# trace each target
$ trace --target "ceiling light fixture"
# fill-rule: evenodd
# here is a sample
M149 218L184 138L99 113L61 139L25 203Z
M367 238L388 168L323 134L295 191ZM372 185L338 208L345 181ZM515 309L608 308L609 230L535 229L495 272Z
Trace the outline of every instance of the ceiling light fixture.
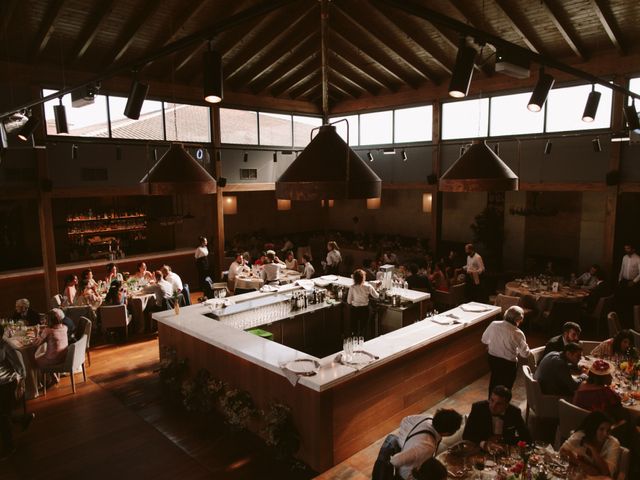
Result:
M624 114L629 130L636 130L640 129L640 118L638 117L638 113L635 107L635 103L634 101L629 105L624 106Z
M18 136L19 139L26 142L32 136L39 125L40 121L39 119L32 115L19 131Z
M462 98L467 96L473 72L474 62L476 54L476 50L466 44L466 40L464 37L460 43L457 55L456 60L449 87L449 96L456 98Z
M278 160L277 156L277 152L274 152L273 155L273 161L275 164Z
M598 137L592 140L592 142L594 152L598 153L602 151L601 144L599 139Z
M223 97L223 78L222 59L219 52L211 50L211 44L209 41L209 50L203 54L203 73L204 77L203 82L204 96L204 100L210 103L218 103L222 101Z
M149 85L142 83L135 79L134 78L131 85L129 94L124 111L124 115L129 118L135 120L139 119L142 107L149 90Z
M538 81L533 91L527 106L528 109L533 112L537 112L541 111L549 93L555 82L554 78L550 75L544 72L544 68L540 68Z
M383 150L383 154L388 155L394 155L396 152L394 148L386 148L384 149Z
M594 121L595 119L599 103L601 97L601 93L595 90L595 85L592 85L592 89L589 95L583 112L582 121L590 123Z
M627 134L613 134L611 140L611 142L621 142L630 141L630 136Z
M59 97L59 105L53 105L55 123L56 127L56 132L59 134L67 134L69 133L65 107L62 102L62 97Z
M373 162L374 160L373 154L370 151L367 153L367 157L370 162Z
M546 155L550 155L552 150L552 142L549 140L547 140L547 141L544 148L544 154Z
M408 158L407 154L405 150L402 150L402 158L403 162L405 162L409 159Z
M78 156L78 146L75 144L73 144L71 148L71 157L73 160L77 160Z

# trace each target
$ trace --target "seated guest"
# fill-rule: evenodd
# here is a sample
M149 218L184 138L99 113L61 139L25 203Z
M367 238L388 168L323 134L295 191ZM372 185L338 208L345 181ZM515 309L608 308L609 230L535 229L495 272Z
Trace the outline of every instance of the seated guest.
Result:
M131 276L141 283L145 284L153 281L153 273L147 270L147 266L145 262L142 261L137 264L137 271Z
M609 434L613 421L603 412L595 411L585 417L579 428L561 447L560 452L569 455L571 463L575 464L587 475L603 475L607 477L613 477L618 470L618 461L620 454L620 445L617 439Z
M230 265L228 271L228 284L231 290L235 290L235 284L236 276L245 271L248 271L249 269L247 265L241 252L237 252L234 260Z
M266 256L266 262L263 266L262 273L262 277L265 283L275 282L279 280L281 270L284 268L284 263L278 258L273 250L268 250Z
M614 368L609 362L599 359L594 361L589 370L587 380L581 384L574 394L572 403L577 406L590 411L602 411L614 417L619 418L619 411L622 407L620 398L610 387L612 380L612 375Z
M74 303L75 297L77 293L78 277L72 274L65 277L65 284L63 292L63 296L66 301L66 305L73 305Z
M595 283L590 289L590 293L585 302L587 313L593 313L599 301L602 297L606 297L612 294L613 290L605 278L604 272L600 269L599 269L594 273Z
M86 280L88 284L88 287L94 289L97 295L98 284L93 277L93 273L91 269L87 269L82 272L81 279L82 280ZM80 289L81 293L82 289Z
M172 287L172 291L175 292L181 293L184 287L181 279L179 275L172 271L171 267L166 264L162 266L161 271L164 280L170 283Z
M109 263L106 268L107 272L107 274L104 280L108 287L112 281L117 280L122 280L122 276L118 273L118 269L116 265L113 263Z
M294 256L293 252L290 250L286 253L286 257L284 263L285 263L285 267L290 270L298 270L298 263Z
M444 291L449 291L449 281L447 277L444 272L445 268L443 262L437 262L434 267L433 272L430 277L431 284L435 290Z
M303 254L303 263L304 267L303 274L303 278L310 279L315 275L315 269L311 263L311 259L310 254L307 253Z
M347 298L347 302L350 306L350 315L351 325L356 327L358 334L370 339L371 334L369 326L369 297L379 298L377 291L367 282L365 282L365 274L363 270L357 268L352 275L354 284L349 289Z
M596 263L590 266L589 270L585 272L576 279L576 285L583 286L589 289L591 289L596 286L597 280L596 273L601 269Z
M372 259L364 259L362 263L363 263L363 269L365 273L365 280L368 281L375 281L376 279L376 262L371 260Z
M425 415L411 415L402 419L398 435L402 448L400 452L392 456L390 461L402 479L409 479L413 469L418 469L425 461L434 456L442 438L453 435L460 427L463 418L457 411L450 409L439 409L433 417Z
M498 448L500 444L516 445L518 441L531 442L531 436L523 420L520 409L510 403L512 397L511 390L499 384L493 390L489 399L473 403L463 434L463 439L479 444L481 448L488 451Z
M448 473L446 467L438 460L434 457L431 457L424 462L418 469L413 469L411 476L412 480L446 480Z
M68 347L68 327L63 323L64 313L60 318L60 315L52 313L49 317L49 326L43 329L39 338L36 339L35 346L46 342L46 349L43 355L37 356L35 358L37 365L41 368L47 366L60 364L65 360Z
M85 280L81 280L79 287L79 291L75 298L74 305L79 306L83 306L87 305L95 310L101 305L102 301L101 296L97 294L95 288L91 287L89 281Z
M577 366L582 356L582 346L577 343L569 343L564 346L563 352L551 352L543 358L536 370L534 377L539 383L543 394L555 395L571 399L582 381L586 379L586 375L581 375L575 380L572 375L572 369Z
M266 252L262 252L260 256L253 262L254 265L259 266L263 265L265 264L267 259Z
M431 283L428 277L418 274L419 269L417 264L413 263L409 265L410 275L406 279L407 284L409 289L425 289L432 293L433 289Z
M634 337L631 331L626 329L620 331L612 338L610 338L602 342L592 350L591 354L596 357L601 357L626 356L638 359L638 353L635 347L634 341Z
M30 303L28 299L24 298L22 299L18 299L15 304L15 311L10 315L10 319L16 321L23 321L26 325L33 326L39 324L39 313L30 307Z
M76 342L75 331L75 326L74 322L70 318L66 316L65 312L59 308L54 308L49 312L49 317L56 316L58 320L67 327L67 335L69 344Z
M397 256L390 248L386 248L384 252L381 257L382 264L388 264L395 265L398 263Z
M161 271L154 271L154 277L155 283L146 286L143 290L144 293L153 294L155 295L155 302L149 302L147 308L150 310L164 310L166 307L166 300L172 297L174 292L172 285L163 278Z
M122 282L116 280L111 283L108 291L104 301L104 305L125 305L127 301L126 294Z
M578 343L581 332L581 326L574 322L565 322L562 329L563 333L562 334L551 338L547 343L542 357L553 351L559 352L563 351L565 345L569 343Z

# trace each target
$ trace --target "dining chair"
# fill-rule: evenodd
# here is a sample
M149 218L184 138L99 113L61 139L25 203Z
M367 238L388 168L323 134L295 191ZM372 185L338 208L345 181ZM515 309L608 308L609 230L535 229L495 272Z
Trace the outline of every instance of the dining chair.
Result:
M596 334L599 338L601 326L605 323L605 319L609 313L613 310L614 299L614 295L609 295L611 296L602 297L599 299L593 311L589 315L589 319L595 323L595 328Z
M494 305L502 308L502 316L508 308L512 306L518 306L520 301L520 297L515 296L511 296L503 294L498 294L495 299Z
M529 422L530 411L532 411L538 419L558 419L558 401L561 397L554 395L549 395L543 394L539 382L533 378L531 370L528 365L524 365L523 370L525 377L525 382L527 401L525 421Z
M131 321L131 315L127 313L126 305L116 305L112 306L102 306L99 308L99 312L102 328L105 331L110 328L124 328L125 332L125 338L128 338L128 326Z
M545 348L545 346L535 347L537 348L530 349L529 354L527 358L527 365L532 373L535 373L538 365L542 359Z
M87 336L83 335L79 340L69 346L65 360L59 364L41 367L39 369L43 374L48 373L69 373L73 393L76 394L75 375L76 371L81 368L83 376L83 379L86 383L85 356L87 340ZM43 382L44 386L44 394L46 397L46 380Z
M621 446L620 449L620 454L618 464L618 471L616 476L616 480L626 480L629 474L630 460L631 456L628 448Z
M86 351L87 358L89 367L91 365L90 354L90 346L92 327L92 322L86 317L80 317L78 325L76 329L76 336L78 337L84 334L87 336Z
M559 421L555 438L554 447L557 451L564 442L580 425L582 421L590 412L587 410L572 404L563 398L558 399L558 411Z
M71 319L76 327L76 331L82 316L92 320L95 319L95 314L92 308L88 304L83 306L70 306L64 309L65 315Z
M594 348L600 344L600 342L596 341L580 341L580 344L583 348L583 352L582 350L583 355L590 355Z
M437 308L442 309L447 309L454 308L464 302L465 284L451 285L448 291L436 290L433 295L433 301Z
M62 306L63 299L61 294L57 294L53 296L50 303L51 303L51 308L58 308Z
M622 330L622 326L620 321L616 312L609 312L607 316L607 321L609 338L613 338L618 332Z

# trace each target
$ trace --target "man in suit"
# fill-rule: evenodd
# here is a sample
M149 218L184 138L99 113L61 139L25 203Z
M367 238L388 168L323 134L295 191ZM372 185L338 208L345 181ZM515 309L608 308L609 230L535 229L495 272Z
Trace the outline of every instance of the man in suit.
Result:
M562 352L565 345L572 342L576 343L579 342L581 331L580 325L574 322L566 322L563 326L563 332L562 334L551 338L547 343L543 355L543 359L549 352Z
M523 420L520 409L510 403L512 396L511 391L504 386L500 385L493 388L490 399L473 403L463 434L463 439L474 442L487 451L499 448L500 443L514 445L519 441L531 442L531 435Z

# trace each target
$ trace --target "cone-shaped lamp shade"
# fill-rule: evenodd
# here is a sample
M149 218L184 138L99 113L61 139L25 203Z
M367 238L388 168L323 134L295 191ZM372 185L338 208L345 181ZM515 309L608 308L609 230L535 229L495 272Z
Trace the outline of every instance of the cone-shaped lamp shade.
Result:
M139 119L141 110L149 89L149 85L143 84L135 80L132 83L126 105L124 111L124 115L129 118L135 120Z
M206 51L203 56L203 80L204 100L210 103L219 103L223 97L223 80L222 61L220 53L213 51Z
M376 210L381 208L381 199L382 198L379 197L375 198L370 198L366 199L366 203L367 209L372 210Z
M296 200L340 199L361 199L381 197L381 180L371 168L352 150L338 134L334 126L330 125L323 125L313 139L276 182L276 198Z
M282 211L286 211L291 209L291 200L283 199L277 199L277 210Z
M167 195L187 193L196 194L212 194L216 192L216 180L178 143L173 143L167 151L152 168L140 183L147 183L150 195Z
M465 152L440 178L439 187L441 191L455 192L478 191L505 191L518 190L518 178L512 170L488 147L484 141L476 140Z

